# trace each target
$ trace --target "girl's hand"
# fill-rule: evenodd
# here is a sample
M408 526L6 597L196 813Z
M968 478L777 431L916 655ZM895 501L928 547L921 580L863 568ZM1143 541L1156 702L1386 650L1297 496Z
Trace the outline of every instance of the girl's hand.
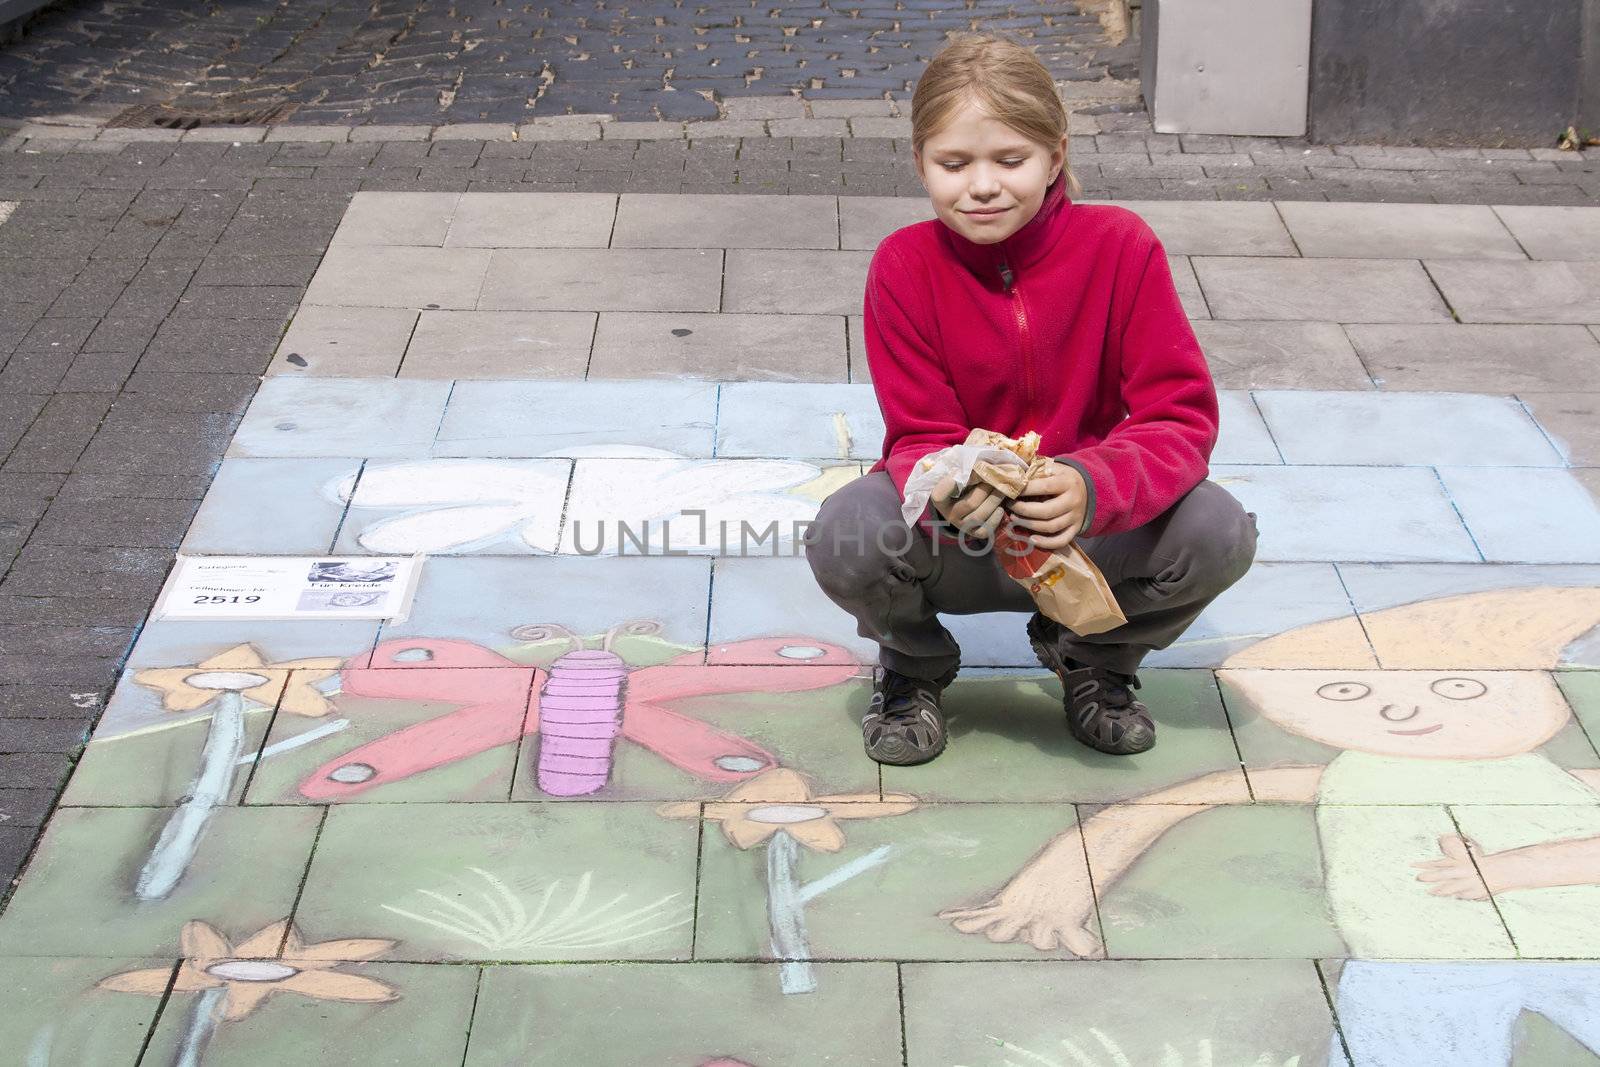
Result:
M1009 508L1015 528L1030 532L1029 541L1037 547L1049 551L1059 550L1070 544L1080 531L1087 510L1088 490L1084 478L1076 468L1052 460L1044 472L1030 481L1023 497L1011 503Z
M963 491L958 491L953 478L945 477L934 487L931 499L934 506L943 517L967 536L982 538L991 538L1004 516L1003 496L986 483L979 481Z

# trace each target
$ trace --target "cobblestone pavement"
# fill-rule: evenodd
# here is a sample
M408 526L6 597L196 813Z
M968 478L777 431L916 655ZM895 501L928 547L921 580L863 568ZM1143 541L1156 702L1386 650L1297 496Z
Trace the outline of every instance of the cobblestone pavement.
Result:
M1028 41L1060 80L1093 81L1137 76L1136 42L1127 42L1073 4L1045 0L973 0L953 5L937 0L813 0L803 3L504 3L499 0L380 0L366 5L318 0L249 0L188 4L149 0L107 5L82 0L58 4L34 21L23 39L0 48L0 113L20 118L92 107L106 114L134 104L173 103L181 107L248 109L293 104L292 123L383 123L519 121L535 115L610 113L625 120L715 118L720 103L746 96L802 92L810 100L906 98L921 67L951 31L988 28Z

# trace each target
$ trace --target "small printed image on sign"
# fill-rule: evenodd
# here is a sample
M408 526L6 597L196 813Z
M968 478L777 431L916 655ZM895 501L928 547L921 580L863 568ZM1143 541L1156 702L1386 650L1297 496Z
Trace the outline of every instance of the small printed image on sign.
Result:
M387 592L372 592L337 590L311 589L303 592L297 603L297 611L317 611L338 610L373 606L382 604L387 596Z
M391 583L399 572L400 562L391 560L336 560L332 561L320 561L312 564L308 577L310 583ZM346 604L341 603L334 606L356 606L376 601L355 601Z
M181 557L157 606L157 618L221 619L359 618L390 619L404 617L415 589L419 561L413 558L239 557Z

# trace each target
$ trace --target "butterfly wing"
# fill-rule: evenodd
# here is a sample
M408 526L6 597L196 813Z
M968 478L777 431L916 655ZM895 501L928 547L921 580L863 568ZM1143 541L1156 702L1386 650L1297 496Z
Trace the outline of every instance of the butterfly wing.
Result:
M467 670L345 672L347 690L351 676L357 676L357 691L397 699L449 699L464 702L462 707L382 736L328 761L305 778L300 785L301 796L314 801L336 801L517 741L536 726L537 699L546 673L534 668ZM414 676L451 675L449 679L429 678L426 689L405 690L393 687L401 674ZM362 679L362 674L390 676L382 679ZM449 687L449 697L442 697L443 688Z
M674 766L703 779L726 782L743 780L777 763L777 759L763 748L743 738L648 701L629 700L625 708L622 731L625 737L653 751Z

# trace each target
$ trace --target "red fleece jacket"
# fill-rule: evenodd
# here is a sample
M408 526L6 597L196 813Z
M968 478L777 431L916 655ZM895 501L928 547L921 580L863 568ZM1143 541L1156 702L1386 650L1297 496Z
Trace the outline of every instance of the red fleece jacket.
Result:
M899 229L881 242L870 264L864 305L867 358L886 427L883 457L872 470L887 469L900 492L919 458L964 440L970 428L981 427L1014 437L1035 429L1041 434L1041 450L1077 467L1087 480L1091 498L1083 534L1090 536L1128 530L1154 519L1205 478L1219 423L1216 394L1205 359L1180 303L1162 245L1142 218L1121 206L1073 204L1058 177L1036 216L1012 236L992 246L972 243L936 219Z

